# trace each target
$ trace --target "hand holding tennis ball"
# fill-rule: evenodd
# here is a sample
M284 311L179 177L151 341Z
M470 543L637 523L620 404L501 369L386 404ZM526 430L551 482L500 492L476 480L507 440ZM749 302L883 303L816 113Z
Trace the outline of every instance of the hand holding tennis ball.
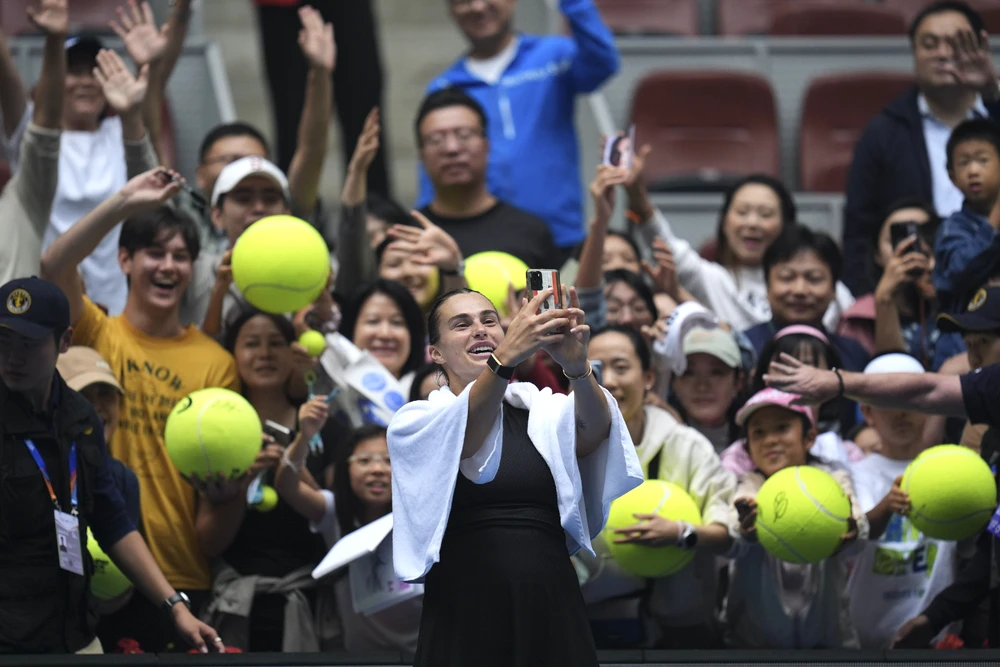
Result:
M306 349L310 357L315 358L320 357L326 348L326 342L325 338L320 332L313 330L308 330L301 335L298 342Z

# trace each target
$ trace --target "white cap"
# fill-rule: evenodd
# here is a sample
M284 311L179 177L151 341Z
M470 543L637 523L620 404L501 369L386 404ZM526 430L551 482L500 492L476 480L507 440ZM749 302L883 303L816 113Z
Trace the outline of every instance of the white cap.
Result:
M864 368L864 374L908 373L925 373L925 369L919 361L911 355L902 353L888 353L875 358Z
M655 352L668 360L672 372L677 375L686 373L687 361L683 343L688 333L695 327L710 329L718 326L718 319L713 313L697 302L683 302L675 309L667 320L668 331L665 337L654 341L653 348Z
M216 182L212 195L212 207L217 206L221 196L228 193L247 177L257 175L271 179L281 190L286 201L290 202L290 194L288 181L284 173L275 165L269 161L258 156L248 156L234 161L226 166L221 172Z

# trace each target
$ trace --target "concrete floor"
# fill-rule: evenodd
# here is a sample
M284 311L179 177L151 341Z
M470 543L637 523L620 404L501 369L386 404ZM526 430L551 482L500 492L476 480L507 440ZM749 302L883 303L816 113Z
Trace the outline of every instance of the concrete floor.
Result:
M389 151L395 195L403 205L411 205L416 193L416 152L412 132L413 117L428 81L452 62L463 49L464 43L446 14L446 0L374 0L381 24L380 37L386 81L386 107L382 117L388 119ZM272 135L272 116L268 99L256 24L256 14L250 6L250 0L210 0L203 3L205 35L217 41L223 54L235 105L240 118L261 128L270 139ZM340 136L333 122L322 184L323 199L334 200L339 197L342 180Z

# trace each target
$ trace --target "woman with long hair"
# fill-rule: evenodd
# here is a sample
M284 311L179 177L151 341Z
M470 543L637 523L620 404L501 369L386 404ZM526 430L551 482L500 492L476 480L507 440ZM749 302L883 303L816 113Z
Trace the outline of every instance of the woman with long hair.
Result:
M642 472L624 420L615 402L597 382L587 357L590 332L573 289L566 300L571 308L540 310L553 291L549 288L524 305L504 332L496 308L480 293L464 290L442 296L428 314L430 357L443 368L448 383L425 401L411 402L396 412L387 432L393 464L394 527L393 542L395 571L402 581L425 581L424 609L415 667L445 667L482 663L486 655L490 665L597 666L597 660L576 573L568 557L582 548L593 553L590 544L603 527L609 502L641 483ZM542 392L529 383L510 383L515 366L542 348L560 365L573 390L569 396Z

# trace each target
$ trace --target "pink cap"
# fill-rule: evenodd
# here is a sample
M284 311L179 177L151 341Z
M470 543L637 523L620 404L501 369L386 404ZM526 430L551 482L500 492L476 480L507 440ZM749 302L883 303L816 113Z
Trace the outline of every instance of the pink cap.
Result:
M787 326L780 330L773 336L773 340L777 340L786 336L794 334L799 334L811 336L820 340L829 346L830 342L828 338L823 332L816 328L808 325L799 324Z
M816 424L812 409L807 406L793 403L801 397L796 394L787 393L773 388L765 388L752 396L736 414L736 425L743 426L752 414L761 409L768 406L779 406L800 414L806 417L813 428Z

